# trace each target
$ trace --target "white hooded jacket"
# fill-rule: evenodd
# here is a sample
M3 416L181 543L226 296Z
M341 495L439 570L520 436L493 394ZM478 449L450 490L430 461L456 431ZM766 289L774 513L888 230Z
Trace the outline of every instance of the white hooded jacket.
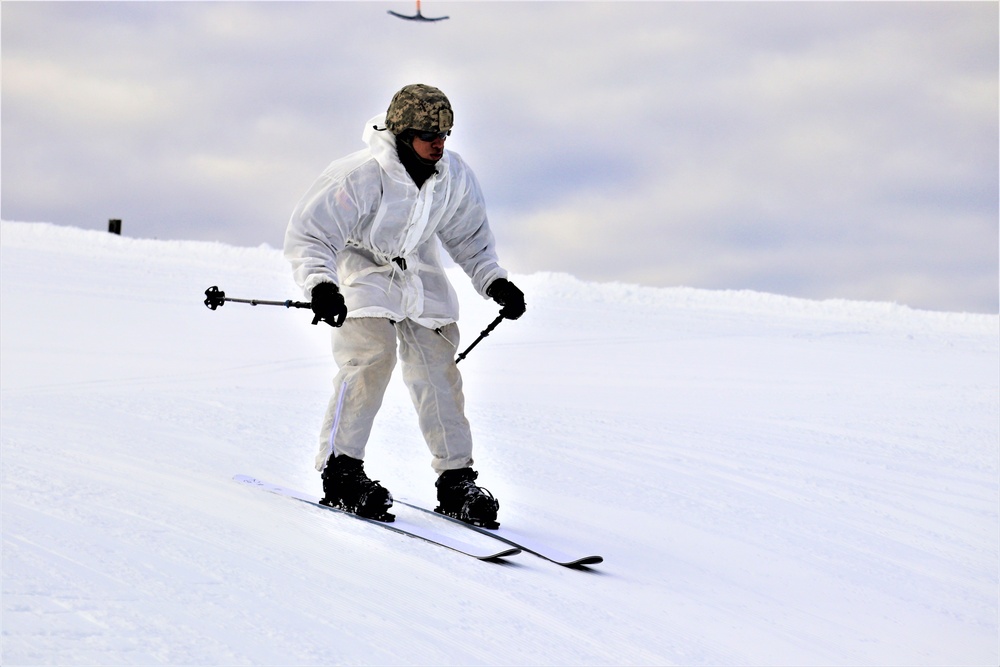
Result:
M374 127L385 127L385 113L368 120L362 137L369 147L331 163L295 207L286 232L283 254L293 267L295 279L308 296L321 281L337 283L345 299L349 317L382 317L398 321L407 318L432 329L457 321L459 313L457 297L443 269L435 236L471 279L476 290L485 297L485 290L495 279L507 277L507 272L499 266L480 188L473 172L458 154L446 150L437 165L437 171L419 189L398 158L394 134Z

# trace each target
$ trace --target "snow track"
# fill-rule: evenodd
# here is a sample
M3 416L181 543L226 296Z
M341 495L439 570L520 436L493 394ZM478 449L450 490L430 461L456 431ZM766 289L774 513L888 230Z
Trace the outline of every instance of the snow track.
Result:
M605 563L583 573L522 556L505 565L486 564L337 515L239 487L230 477L245 470L318 495L312 456L333 373L328 328L311 326L308 312L230 304L213 313L201 304L205 287L216 285L235 297L299 298L277 250L141 240L48 225L3 222L0 231L0 374L3 583L2 664L337 664L920 665L997 663L1000 476L1000 317L922 312L890 304L808 301L763 294L587 284L563 275L519 276L530 310L520 321L503 323L462 365L481 481L500 499L503 524L605 556ZM396 377L375 426L366 467L397 495L432 504L434 478L406 391ZM466 343L497 314L456 272Z

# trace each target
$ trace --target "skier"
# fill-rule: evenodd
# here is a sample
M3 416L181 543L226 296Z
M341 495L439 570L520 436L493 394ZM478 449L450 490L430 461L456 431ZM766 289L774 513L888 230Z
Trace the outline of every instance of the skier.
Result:
M325 504L379 520L392 521L390 492L367 476L363 463L367 441L398 355L437 477L438 511L475 525L495 526L499 503L487 490L475 485L471 430L465 415L461 376L454 359L459 343L457 297L439 261L438 241L470 278L477 292L499 303L503 317L516 320L526 311L524 295L509 279L498 261L480 187L473 172L458 154L443 149L453 125L452 105L442 91L426 84L406 85L393 96L386 112L367 121L362 137L368 147L331 163L295 207L286 232L284 254L291 263L296 281L311 298L315 319L333 326L333 355L339 369L321 430L316 466L322 477Z

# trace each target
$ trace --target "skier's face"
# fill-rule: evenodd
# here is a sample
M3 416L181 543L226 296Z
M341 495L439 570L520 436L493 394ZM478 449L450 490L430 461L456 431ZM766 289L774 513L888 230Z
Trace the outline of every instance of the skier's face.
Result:
M431 141L425 140L420 138L420 136L415 136L412 143L414 151L418 156L424 160L435 162L442 158L446 137L446 135L440 134L436 134Z

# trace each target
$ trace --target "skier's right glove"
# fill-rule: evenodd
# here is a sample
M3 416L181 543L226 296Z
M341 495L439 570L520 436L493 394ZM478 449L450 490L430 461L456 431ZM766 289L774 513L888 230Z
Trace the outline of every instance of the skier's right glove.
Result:
M506 279L501 278L492 282L486 290L486 294L502 307L500 314L507 319L516 320L526 312L526 306L523 292L512 283Z
M311 308L315 315L312 325L316 325L320 321L324 321L333 327L340 327L345 321L347 314L347 309L343 296L335 284L331 282L324 282L315 286L312 291Z

